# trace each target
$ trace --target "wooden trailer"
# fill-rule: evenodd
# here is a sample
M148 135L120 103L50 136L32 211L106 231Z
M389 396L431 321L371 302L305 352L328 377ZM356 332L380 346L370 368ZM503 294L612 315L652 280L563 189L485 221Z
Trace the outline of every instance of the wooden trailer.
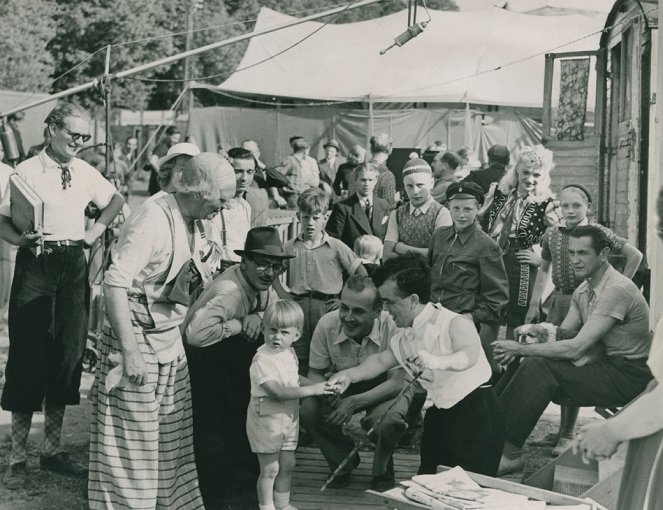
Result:
M656 104L658 37L658 2L654 0L617 0L607 17L599 48L593 51L566 53L553 53L546 55L546 70L543 111L543 133L555 155L556 166L553 183L557 189L568 182L576 182L587 186L596 199L593 209L595 219L627 239L644 253L646 263L636 277L648 299L653 298L650 291L650 269L663 257L663 253L656 254L657 243L655 202L659 184L658 175L658 147L656 141ZM591 58L595 68L596 98L593 127L586 129L582 140L560 141L556 139L552 102L555 62L574 58ZM655 305L658 313L652 313L652 323L660 315L661 303ZM663 288L658 291L658 302L663 299Z

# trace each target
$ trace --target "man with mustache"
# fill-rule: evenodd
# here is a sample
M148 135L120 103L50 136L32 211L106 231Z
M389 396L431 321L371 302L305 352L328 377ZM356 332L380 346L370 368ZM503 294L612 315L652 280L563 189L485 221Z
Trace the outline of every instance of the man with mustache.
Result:
M258 475L258 461L251 451L246 433L246 418L250 395L249 366L261 342L262 313L270 303L278 298L271 285L285 269L284 262L291 257L284 251L278 231L272 227L255 227L248 232L244 249L235 251L241 258L241 262L227 269L207 288L190 308L182 329L186 344L191 377L194 423L194 445L201 492L207 508L215 508L228 503L228 498L245 492L250 485L252 491Z
M390 338L395 334L396 327L387 312L381 312L381 302L376 287L367 276L353 275L347 281L342 291L339 309L328 313L321 318L316 328L311 342L308 377L314 382L325 381L325 374L338 372L358 365L369 356L388 348ZM354 441L343 433L343 425L349 421L354 414L367 411L361 423L365 430L370 429L391 404L404 385L404 370L398 368L367 381L352 385L342 397L311 397L304 400L300 413L301 423L310 433L320 448L333 472L354 447ZM376 490L386 490L394 486L393 452L401 436L407 428L405 419L412 397L411 391L399 402L377 429L371 439L377 444L372 468L373 479L371 487ZM352 471L361 462L358 454L330 484L329 488L340 488L349 484Z

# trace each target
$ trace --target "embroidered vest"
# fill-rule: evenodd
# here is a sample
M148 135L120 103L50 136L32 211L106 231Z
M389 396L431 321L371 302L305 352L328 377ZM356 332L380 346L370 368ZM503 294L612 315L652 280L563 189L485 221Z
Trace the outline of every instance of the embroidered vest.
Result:
M416 216L409 211L410 204L405 204L399 207L396 212L396 216L398 229L399 241L411 246L418 248L428 248L432 236L435 229L435 225L436 219L443 206L437 202L433 201L426 213Z
M531 202L526 203L521 216L518 220L515 231L515 241L517 249L527 249L536 244L540 244L543 235L547 227L545 221L546 209L551 202L555 202L555 199L551 197L539 203ZM485 231L490 234L496 219L501 212L509 197L496 188L494 192L494 200L485 218L483 226ZM558 203L554 206L558 209ZM561 219L561 214L557 214Z

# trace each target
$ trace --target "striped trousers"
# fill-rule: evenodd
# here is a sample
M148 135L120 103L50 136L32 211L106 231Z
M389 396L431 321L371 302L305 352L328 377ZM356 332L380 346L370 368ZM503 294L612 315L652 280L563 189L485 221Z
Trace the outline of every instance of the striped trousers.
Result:
M168 509L189 510L204 508L199 489L193 447L191 397L188 369L185 356L166 364L159 364L154 351L145 340L143 330L153 326L143 298L129 298L134 331L143 357L148 367L147 381L141 387L121 384L107 392L105 382L108 372L115 366L108 356L118 352L119 343L106 319L99 348L100 360L91 397L93 406L92 414L88 490L89 508L111 510Z

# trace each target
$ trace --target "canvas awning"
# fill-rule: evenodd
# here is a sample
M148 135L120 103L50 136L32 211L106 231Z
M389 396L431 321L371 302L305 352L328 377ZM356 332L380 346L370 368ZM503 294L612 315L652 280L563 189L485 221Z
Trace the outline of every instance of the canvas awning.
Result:
M320 22L309 22L252 39L236 72L217 88L220 92L324 101L420 102L485 104L506 106L541 107L543 93L544 53L597 49L604 20L599 17L578 15L558 16L535 16L494 8L476 12L430 11L432 19L426 31L402 47L393 49L382 56L378 53L406 28L407 10L370 21L326 26L301 43L295 44L322 26ZM293 18L263 7L254 30L281 25ZM425 12L419 9L419 19L425 19ZM254 68L242 69L258 63Z

